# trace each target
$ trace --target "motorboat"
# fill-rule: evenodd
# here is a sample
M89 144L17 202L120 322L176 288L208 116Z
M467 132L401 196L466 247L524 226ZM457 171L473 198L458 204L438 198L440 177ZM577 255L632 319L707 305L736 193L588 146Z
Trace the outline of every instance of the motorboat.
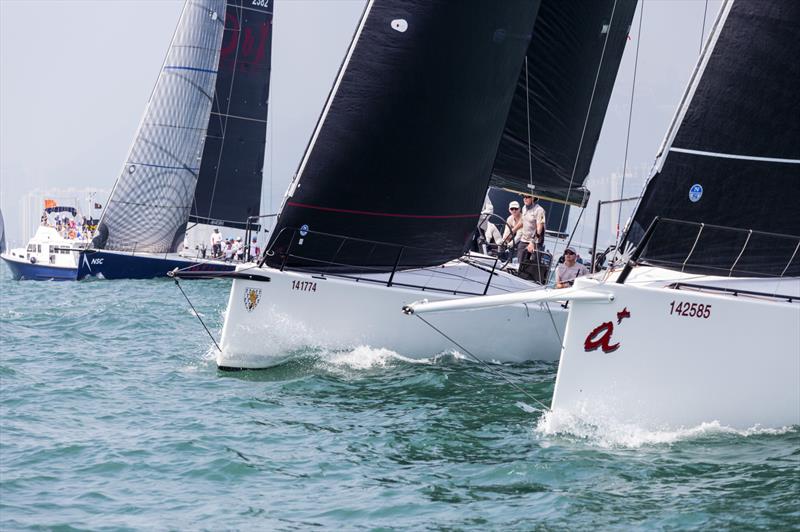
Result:
M43 213L42 222L25 248L13 248L5 251L0 255L9 267L14 278L18 280L75 280L77 275L77 259L81 249L87 245L90 233L88 229L75 228L66 221L67 215L71 215L73 221L78 216L76 208L67 206L47 207ZM66 218L63 227L51 220L53 215L62 215Z

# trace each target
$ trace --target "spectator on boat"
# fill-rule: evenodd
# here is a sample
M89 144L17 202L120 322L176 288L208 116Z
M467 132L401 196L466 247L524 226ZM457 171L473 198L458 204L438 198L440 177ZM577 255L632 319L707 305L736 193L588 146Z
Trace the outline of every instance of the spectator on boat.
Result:
M237 237L237 238L234 244L234 248L236 260L243 263L244 257L244 252L245 252L241 237Z
M41 225L47 226L48 224L48 219L46 211L45 213L44 211L41 217Z
M250 249L248 254L250 255L249 260L254 260L259 257L261 253L260 248L257 243L257 238L253 237L251 241Z
M222 237L220 233L218 228L215 228L210 237L210 241L212 250L212 258L220 258L222 250L221 247Z
M206 257L207 251L207 247L205 243L201 243L199 248L201 256L201 257L205 259Z
M515 200L510 202L508 208L510 214L507 218L503 235L503 243L512 242L515 247L520 242L521 232L513 229L521 222L521 214L519 202Z
M588 269L582 264L576 262L577 256L575 250L571 248L567 248L564 253L564 262L556 267L556 288L567 288L573 285L575 279L580 276L588 274Z

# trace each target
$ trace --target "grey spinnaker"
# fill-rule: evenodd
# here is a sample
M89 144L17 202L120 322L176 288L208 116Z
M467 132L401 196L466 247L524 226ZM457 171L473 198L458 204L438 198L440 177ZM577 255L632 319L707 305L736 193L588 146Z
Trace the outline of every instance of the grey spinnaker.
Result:
M194 196L216 81L220 46L223 35L225 4L224 0L191 0L185 4L165 60L129 154L103 213L93 247L101 249L162 253L174 251L183 238Z
M796 199L800 196L800 90L800 3L775 0L735 0L724 5L658 156L654 169L625 238L626 244L638 245L655 217L706 224L699 235L697 228L675 223L658 223L643 255L650 263L679 267L692 272L738 276L800 275L800 254L798 248L800 225ZM755 234L712 226L718 226L795 236L791 238ZM681 265L690 253L692 266Z

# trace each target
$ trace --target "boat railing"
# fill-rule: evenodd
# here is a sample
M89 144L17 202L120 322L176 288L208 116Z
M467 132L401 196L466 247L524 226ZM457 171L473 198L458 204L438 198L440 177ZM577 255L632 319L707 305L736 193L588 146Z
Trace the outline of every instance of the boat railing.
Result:
M245 235L244 239L245 253L246 258L251 256L251 238L254 233L257 233L262 227L267 235L270 231L270 229L266 228L261 220L271 222L273 229L279 213L270 213L270 214L250 216L247 218L245 226Z
M273 247L265 251L258 265L263 266L270 256L279 256L280 271L284 271L293 261L302 261L302 266L293 265L290 269L323 276L332 275L361 282L375 283L389 287L393 286L448 293L455 295L485 295L488 291L492 281L498 274L500 259L496 257L473 256L466 264L487 274L486 282L479 282L475 278L461 276L458 285L454 288L435 287L428 284L412 284L398 281L396 277L400 271L424 270L426 266L415 266L402 263L403 258L415 252L437 253L442 251L436 249L403 245L358 238L298 228L283 227L273 240ZM343 251L353 244L370 248L368 256L373 256L380 250L378 255L390 259L382 267L348 263L346 257L342 258ZM297 248L302 245L308 236L319 237L328 240L328 244L333 251L328 258L317 258L296 252ZM278 251L273 249L276 242L283 242L287 237L289 242L285 249ZM465 283L477 287L473 290L461 289ZM453 277L459 280L459 274L449 273ZM370 274L382 274L369 278Z
M644 264L663 267L684 272L729 277L756 277L779 278L800 276L800 236L665 218L655 216L637 247L626 261L617 283L624 283L633 267Z

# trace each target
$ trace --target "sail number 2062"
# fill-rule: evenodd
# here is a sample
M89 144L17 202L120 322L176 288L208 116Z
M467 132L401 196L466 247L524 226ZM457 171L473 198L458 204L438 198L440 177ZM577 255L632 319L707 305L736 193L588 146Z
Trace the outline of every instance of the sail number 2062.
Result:
M292 289L295 290L314 292L316 292L317 287L316 282L304 281L300 281L292 280Z
M670 304L670 314L679 316L700 318L707 319L711 316L711 304L701 304L685 302L680 302L672 301Z

